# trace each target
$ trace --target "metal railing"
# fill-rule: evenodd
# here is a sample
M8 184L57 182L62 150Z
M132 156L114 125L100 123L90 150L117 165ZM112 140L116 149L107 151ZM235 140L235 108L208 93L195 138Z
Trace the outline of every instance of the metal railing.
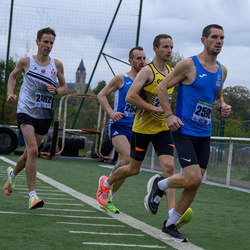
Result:
M203 178L204 181L210 181L222 184L229 186L235 186L250 189L250 138L224 137L215 137L211 137L210 152L210 157L208 167L206 172ZM156 155L152 146L150 145L145 159L143 163L143 168L153 171L161 171L161 169ZM181 168L175 151L175 160L176 172Z

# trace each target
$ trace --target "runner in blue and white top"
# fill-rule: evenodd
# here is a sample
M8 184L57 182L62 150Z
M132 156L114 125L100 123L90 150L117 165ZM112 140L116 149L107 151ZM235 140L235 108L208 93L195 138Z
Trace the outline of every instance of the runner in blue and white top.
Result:
M110 118L109 123L109 132L112 143L114 147L118 154L118 161L116 165L113 170L114 171L120 166L128 164L130 160L130 141L132 137L132 128L136 107L130 104L125 101L126 95L136 76L140 69L144 67L146 58L145 54L142 47L138 46L131 49L129 53L129 62L131 66L131 70L126 73L117 75L100 91L98 95L98 99L104 110L106 111ZM120 211L114 205L112 198L112 196L120 187L124 181L123 180L114 184L112 193L109 197L109 202L107 206L102 207L110 212L117 213ZM114 95L114 103L112 107L109 103L107 98L112 92Z
M116 112L120 112L124 114L120 120L116 121L117 124L128 126L132 128L133 123L136 110L136 107L126 102L125 99L128 91L133 82L133 80L125 73L123 74L124 78L124 83L122 87L114 91L113 96L114 94L114 101L113 110ZM115 122L110 117L110 124L116 123ZM113 137L112 133L111 136Z
M169 127L173 132L174 143L178 154L179 161L185 174L178 173L171 176L156 183L162 190L169 188L182 188L184 189L178 198L174 208L165 224L162 232L165 237L171 237L183 241L184 237L177 230L174 226L185 212L190 206L195 197L207 167L209 159L210 149L211 123L213 106L219 111L223 117L228 117L231 111L231 106L226 104L223 97L223 85L227 76L227 69L217 61L217 56L221 51L224 41L224 32L222 26L215 24L211 24L204 28L202 34L201 41L204 46L203 51L196 56L184 59L177 63L174 70L159 84L158 89L159 99L163 110L167 118L167 122ZM176 114L174 115L168 101L168 95L166 90L178 84L179 84Z

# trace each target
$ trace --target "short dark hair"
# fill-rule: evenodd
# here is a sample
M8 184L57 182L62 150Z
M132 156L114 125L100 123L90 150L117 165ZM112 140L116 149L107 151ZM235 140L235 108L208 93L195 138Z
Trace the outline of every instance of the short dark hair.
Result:
M37 39L40 41L44 33L45 34L52 34L55 38L56 36L56 34L54 30L49 27L48 27L38 30L37 35Z
M134 50L138 50L143 51L143 48L141 46L137 46L133 48L132 48L129 53L129 59L133 59L133 54Z
M164 34L160 34L158 35L154 38L153 45L154 46L158 48L160 45L160 40L162 39L166 39L170 38L172 41L172 37L170 35Z
M204 28L202 33L202 37L206 37L206 38L211 34L211 30L212 28L221 29L223 31L224 31L222 26L221 26L217 24L212 24L208 25Z

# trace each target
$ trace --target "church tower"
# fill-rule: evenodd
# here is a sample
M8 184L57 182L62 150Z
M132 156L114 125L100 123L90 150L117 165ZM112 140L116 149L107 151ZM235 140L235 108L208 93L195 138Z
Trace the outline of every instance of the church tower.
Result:
M77 70L76 73L75 85L76 93L79 93L77 94L83 93L84 88L85 90L86 85L85 81L86 77L86 71L83 61L83 59L81 59L81 61Z

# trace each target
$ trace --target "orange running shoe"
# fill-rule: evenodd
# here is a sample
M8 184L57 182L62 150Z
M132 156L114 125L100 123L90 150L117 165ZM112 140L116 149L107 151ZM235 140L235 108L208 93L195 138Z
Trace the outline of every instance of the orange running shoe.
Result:
M104 185L104 181L109 178L105 176L101 176L99 179L99 183L98 188L96 195L96 198L100 205L105 206L109 205L108 204L108 197L110 189L110 188Z
M41 198L40 200L37 195L34 194L30 196L29 199L29 207L30 211L32 209L40 208L44 206L44 202Z
M10 175L13 170L13 168L12 167L8 167L6 171L7 180L5 184L4 185L4 191L6 195L10 195L13 194L14 190L15 182L15 178L12 178Z

